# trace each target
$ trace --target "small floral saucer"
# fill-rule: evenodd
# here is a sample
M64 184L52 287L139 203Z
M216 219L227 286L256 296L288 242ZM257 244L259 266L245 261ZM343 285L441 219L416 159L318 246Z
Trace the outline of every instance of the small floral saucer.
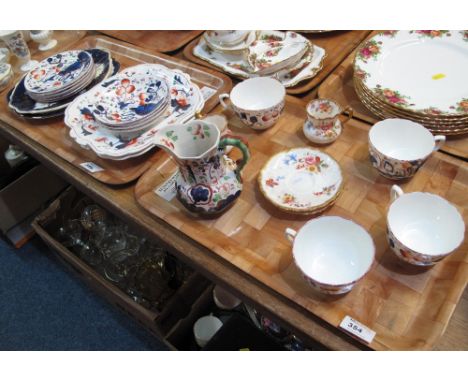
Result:
M307 139L314 143L319 144L328 144L334 142L340 135L342 131L342 126L341 122L338 118L335 122L333 127L328 129L323 129L312 126L314 125L308 120L306 120L303 126L303 132Z
M293 213L308 214L317 213L322 211L333 203L340 194L343 183L343 178L339 164L330 156L321 151L306 147L296 148L276 154L263 167L258 178L260 189L264 196L277 207L285 211Z

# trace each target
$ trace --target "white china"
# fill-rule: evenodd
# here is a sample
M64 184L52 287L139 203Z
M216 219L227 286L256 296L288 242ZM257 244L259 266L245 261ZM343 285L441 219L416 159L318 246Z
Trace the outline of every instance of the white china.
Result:
M354 64L355 75L372 94L397 109L406 110L424 115L447 116L468 115L468 70L468 45L465 31L431 30L403 30L382 32L363 43L357 52Z
M31 39L36 42L40 44L39 47L38 47L40 51L45 51L49 50L53 48L57 45L57 41L56 39L52 39L53 31L51 30L31 30L30 33Z
M285 232L286 237L294 245L292 250L295 263L311 286L323 293L330 294L341 294L349 292L359 280L363 278L369 271L373 263L375 255L375 248L372 238L364 228L352 221L336 216L324 216L308 221L298 232L288 227Z
M245 38L236 44L232 45L220 45L213 41L208 37L207 38L206 32L202 37L202 39L206 45L215 51L226 54L236 54L236 55L245 53L245 50L256 40L257 36L257 31L250 31Z
M221 69L227 73L242 79L251 78L259 75L255 73L252 73L252 69L245 56L236 52L230 54L224 51L219 51L209 46L204 39L200 39L199 43L193 48L193 54L197 57ZM286 87L291 87L306 79L312 78L322 69L323 61L326 55L324 49L315 45L309 43L310 48L308 50L298 62L290 66L270 75L276 78ZM276 35L280 39L285 39L286 33L277 31L259 31L258 36Z
M195 323L193 327L193 333L196 341L199 347L203 348L223 325L222 321L218 318L210 315L211 316L204 316L198 319Z
M353 108L347 107L343 110L339 104L331 100L318 98L310 101L306 108L308 120L304 125L303 130L306 137L312 142L320 144L326 144L335 141L341 133L342 129L342 125L352 118L353 114ZM346 118L342 123L339 119L339 115L344 111L349 112Z
M12 53L17 57L21 63L20 69L25 72L33 69L38 63L36 60L31 60L30 52L24 37L21 31L17 30L0 30L0 39L3 40Z
M251 31L247 30L214 30L210 31L207 31L205 35L207 39L211 42L218 45L223 46L231 46L236 45L243 41Z
M443 198L437 195L423 192L404 193L400 187L393 185L391 192L391 204L387 216L388 234L389 244L393 251L400 259L414 265L425 266L433 265L448 256L462 244L464 238L465 226L463 219L457 208Z
M254 129L261 130L271 127L277 122L284 108L284 103L286 92L284 86L278 81L274 79L266 77L259 77L246 80L238 84L232 89L230 94L221 94L219 97L220 102L225 109L232 109L238 116L242 122ZM224 101L230 99L230 105Z
M304 55L308 49L313 49L308 40L302 36L294 32L286 32L284 39L272 34L260 34L259 38L248 47L247 60L252 69L252 73L263 76L272 74L297 63Z
M258 178L260 189L264 196L274 205L282 210L293 213L312 214L320 212L329 207L336 199L342 190L343 178L339 164L329 155L321 151L312 148L304 147L281 152L271 157L261 170Z
M369 132L369 149L371 164L384 176L393 179L402 179L412 177L424 163L433 151L437 151L445 141L445 136L439 135L434 137L425 127L417 123L403 119L386 119L373 125Z
M238 298L217 285L213 289L213 299L217 307L224 310L232 310L240 305L242 301Z

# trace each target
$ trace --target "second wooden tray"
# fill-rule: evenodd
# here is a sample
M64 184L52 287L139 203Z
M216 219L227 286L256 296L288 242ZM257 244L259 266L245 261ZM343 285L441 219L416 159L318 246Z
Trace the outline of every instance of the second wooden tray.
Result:
M287 89L288 94L302 94L318 86L323 79L327 77L336 66L367 37L370 31L366 30L360 30L356 31L337 31L321 34L304 34L311 42L325 49L326 53L322 69L311 79L306 80L295 86ZM196 39L185 47L183 53L187 59L198 64L203 65L220 71L220 69L195 56L192 51L200 39Z
M350 105L354 111L354 117L373 124L380 120L380 118L372 114L361 102L354 89L353 80L353 68L354 52L348 56L318 88L318 97L323 98L329 98L335 100L339 103L344 106ZM446 143L442 146L441 151L460 157L464 159L468 159L468 134L463 135L447 137Z
M284 235L285 227L299 229L310 217L298 217L281 212L264 199L258 189L257 175L270 156L285 149L309 144L302 132L302 125L306 117L305 102L288 95L284 114L273 128L260 133L244 126L235 116L230 119L230 127L235 135L240 135L248 141L252 156L243 172L244 188L235 205L219 218L204 220L193 216L174 198L169 202L156 194L155 189L168 180L177 168L167 155L162 156L152 168L142 176L135 187L135 195L139 204L157 218L162 219L178 230L288 299L334 326L338 326L345 315L350 315L378 333L369 347L376 349L431 349L445 329L468 280L468 250L467 239L455 253L431 269L417 269L399 262L387 244L386 231L386 214L392 182L378 175L368 160L367 136L370 125L354 120L347 123L340 138L334 144L321 148L340 163L345 179L343 193L325 214L341 216L352 219L368 230L377 246L376 262L371 271L349 294L339 297L330 297L319 294L309 287L292 261L291 247ZM434 153L412 180L401 185L406 192L425 191L441 195L457 206L467 222L468 218L468 167L466 163L441 153ZM219 106L215 111L222 112Z
M61 117L53 119L40 121L32 121L19 117L9 109L6 98L7 90L0 94L0 119L34 140L103 183L114 185L126 184L136 179L149 168L154 161L158 159L160 153L155 149L141 156L126 160L120 161L109 160L98 157L93 151L84 149L77 145L74 140L69 137L69 130L65 125ZM100 48L109 50L114 58L120 63L122 68L145 62L161 64L171 68L179 69L189 74L191 78L202 90L206 96L206 101L203 112L207 114L218 102L218 95L231 89L232 83L229 77L206 68L200 68L196 65L158 53L146 53L131 45L103 36L88 36L72 45L69 49L78 48L85 49ZM95 171L88 164L97 165L100 170Z

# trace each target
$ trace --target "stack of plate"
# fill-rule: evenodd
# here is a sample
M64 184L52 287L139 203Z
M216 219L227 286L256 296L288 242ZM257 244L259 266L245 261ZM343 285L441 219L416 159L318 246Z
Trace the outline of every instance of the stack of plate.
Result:
M329 155L321 151L305 147L303 148L296 148L276 154L263 167L258 177L261 193L274 205L285 212L300 214L316 214L322 212L333 204L341 192L343 185L343 178L339 164Z
M271 76L276 78L286 87L291 87L306 79L311 78L321 69L325 55L325 50L310 43L310 41L298 33L289 31L285 32L277 31L264 30L260 31L224 31L228 32L246 32L240 35L242 39L232 44L222 43L207 31L193 50L194 55L222 69L228 73L243 78L250 78L258 76Z
M92 55L88 52L81 50L73 50L55 54L41 61L37 67L26 74L24 84L27 94L36 101L43 103L50 103L69 98L84 89L93 79L95 75L95 67Z
M178 70L172 70L162 65L150 64L141 64L124 70L76 98L67 108L65 112L65 123L70 129L70 136L81 146L92 150L99 156L106 159L123 160L142 155L155 146L154 135L158 129L169 124L181 124L193 118L195 114L203 109L204 99L200 89L190 80L190 76ZM130 121L130 136L122 132L127 128ZM115 97L122 101L120 105L115 103ZM148 107L148 103L155 104Z
M164 114L170 101L169 88L165 77L152 65L140 65L126 70L110 78L99 86L100 91L91 110L95 119L102 128L115 135L122 140L130 140L142 134L164 119Z
M30 119L45 119L63 115L65 109L72 101L76 94L64 99L54 102L43 103L37 101L30 97L25 88L25 82L26 76L24 76L8 94L8 105L14 112L22 117ZM85 51L90 54L94 63L94 78L85 88L80 91L80 94L90 89L105 79L119 71L120 64L112 58L110 53L106 50L98 49L90 49Z
M468 128L468 31L427 30L415 30L413 31L385 31L364 42L358 49L354 63L354 87L361 101L368 109L380 118L399 118L408 119L421 124L434 133L446 135L467 134Z

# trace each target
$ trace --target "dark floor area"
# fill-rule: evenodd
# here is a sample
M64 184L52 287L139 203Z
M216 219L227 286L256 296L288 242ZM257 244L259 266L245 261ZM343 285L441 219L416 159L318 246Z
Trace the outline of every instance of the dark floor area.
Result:
M95 293L78 279L61 263L55 258L53 253L41 242L37 236L18 251L0 238L0 350L166 350L166 346L159 341L137 323Z

